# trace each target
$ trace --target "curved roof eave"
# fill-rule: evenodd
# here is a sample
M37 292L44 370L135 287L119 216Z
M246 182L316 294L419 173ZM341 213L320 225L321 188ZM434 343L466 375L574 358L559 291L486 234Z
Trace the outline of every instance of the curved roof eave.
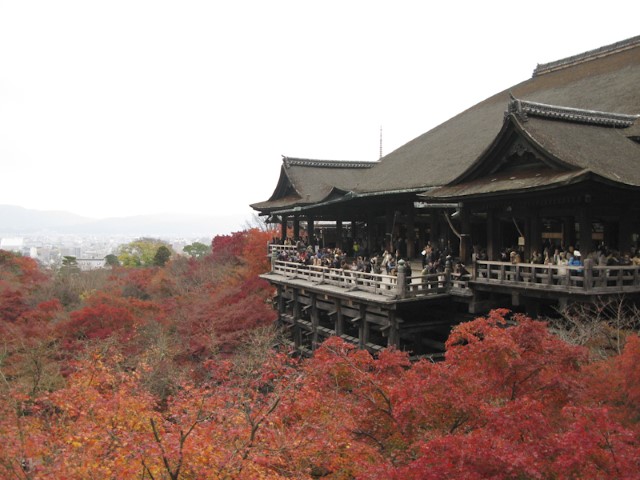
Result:
M537 177L521 178L517 179L513 177L496 182L485 182L481 184L461 184L437 188L433 191L419 196L430 201L459 202L480 198L491 198L549 191L557 188L584 182L594 177L591 171L585 170L581 170Z
M273 214L283 214L298 213L302 211L311 210L355 200L355 199L368 198L380 196L387 196L417 193L424 192L436 187L422 187L418 188L404 189L375 192L369 192L359 193L352 191L347 192L339 198L329 199L322 202L310 204L301 204L291 208L276 210L272 211Z

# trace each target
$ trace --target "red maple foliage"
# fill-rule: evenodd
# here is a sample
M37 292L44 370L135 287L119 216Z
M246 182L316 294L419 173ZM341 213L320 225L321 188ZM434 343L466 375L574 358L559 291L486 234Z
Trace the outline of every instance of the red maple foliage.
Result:
M196 259L173 259L163 268L116 269L102 289L83 292L79 305L65 306L56 299L42 299L38 289L51 280L32 271L30 263L5 255L0 258L4 315L0 320L4 348L0 362L0 478L83 478L386 479L515 479L640 478L640 338L629 334L622 354L605 360L590 359L586 350L565 343L550 333L544 323L502 310L456 327L448 340L444 362L410 362L407 353L389 349L374 356L338 338L327 339L310 359L298 360L268 347L273 341L263 328L275 319L270 304L271 288L255 275L268 260L261 250L268 237L254 230L216 240L212 256Z

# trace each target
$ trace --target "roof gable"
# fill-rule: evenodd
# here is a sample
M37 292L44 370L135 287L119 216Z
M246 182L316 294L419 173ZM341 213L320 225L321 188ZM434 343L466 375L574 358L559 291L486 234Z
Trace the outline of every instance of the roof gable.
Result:
M590 179L634 187L640 186L640 146L626 135L625 131L639 116L556 106L518 100L512 97L505 115L502 129L487 149L459 176L447 185L425 193L424 197L448 199L482 195L505 194L550 188L554 185L564 185Z
M577 158L560 148L567 140L562 137L563 125L572 124L596 128L599 132L603 129L624 129L633 125L639 116L558 106L520 100L511 96L501 131L490 145L476 160L471 166L448 185L455 185L502 173L540 170L546 173L552 172L574 171L586 169L599 173L585 154ZM545 132L556 132L553 138L541 135L542 131L538 125L552 122ZM624 135L606 135L612 137L617 144L629 143ZM576 126L573 130L586 130ZM529 122L533 118L540 119L535 122ZM591 129L590 135L594 134L596 130Z
M286 197L300 197L300 193L296 189L296 188L292 183L283 165L281 169L280 176L278 182L274 191L269 199L269 201L280 199Z
M538 170L549 171L568 171L574 168L551 155L530 138L521 127L513 115L507 115L501 130L494 140L469 168L448 185L456 185L488 177L502 176L509 173Z
M280 176L276 188L268 201L250 205L255 209L266 212L278 209L297 207L335 199L348 193L357 180L365 171L373 166L377 162L347 161L322 160L295 158L283 156Z

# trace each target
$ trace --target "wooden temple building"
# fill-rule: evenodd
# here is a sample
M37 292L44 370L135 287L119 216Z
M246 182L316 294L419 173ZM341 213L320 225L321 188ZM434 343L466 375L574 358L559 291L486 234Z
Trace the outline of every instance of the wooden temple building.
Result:
M640 291L640 266L607 266L596 264L590 254L603 247L628 254L640 247L640 36L536 67L532 77L477 104L374 162L352 162L283 158L279 180L272 197L251 207L280 226L284 238L289 228L297 238L302 228L311 241L341 247L357 238L371 253L404 245L406 261L417 258L426 242L457 256L471 274L459 277L447 270L444 274L425 276L414 273L409 284L402 265L394 277L318 267L309 267L273 260L271 271L262 276L276 287L280 322L291 330L296 347L312 348L326 335L340 335L372 350L392 344L419 354L438 350L452 323L494 307L521 309L535 316L543 309L573 302L592 302L600 296L637 295ZM576 267L528 263L527 259L544 248L571 247L581 250L585 265ZM502 251L518 248L524 260L517 264L500 260Z

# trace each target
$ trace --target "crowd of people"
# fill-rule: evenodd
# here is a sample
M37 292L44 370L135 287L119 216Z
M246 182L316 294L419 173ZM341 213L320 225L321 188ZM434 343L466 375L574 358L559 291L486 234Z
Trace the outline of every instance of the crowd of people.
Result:
M362 242L358 240L353 240L351 251L349 253L339 248L320 248L319 246L309 245L302 239L294 240L290 239L280 242L274 239L274 243L295 247L278 251L277 260L298 263L302 265L324 267L368 273L393 275L397 275L399 262L404 259L405 275L410 278L413 274L411 261L405 257L406 253L396 249L391 252L387 249L380 252L374 252L370 257L366 248L361 248ZM442 250L434 247L428 242L420 253L422 260L422 268L421 275L442 273L446 268L450 269L455 273L463 274L468 273L459 259L453 257L450 249L446 248Z
M594 266L640 266L640 249L634 249L630 252L622 253L616 250L607 248L606 246L600 246L595 250L588 253L584 254L572 246L565 248L561 246L546 246L540 250L533 250L531 256L526 260L523 253L520 249L512 248L503 250L500 255L500 261L515 263L527 263L544 265L571 266L582 266L587 258L591 259ZM486 253L481 249L475 256L474 260L486 260Z
M274 238L274 244L282 244L296 247L279 250L277 259L307 265L378 274L397 275L398 263L405 259L405 273L408 278L413 274L410 261L406 257L406 253L398 248L381 250L370 255L365 243L357 239L349 241L345 249L328 247L322 248L316 244L309 244L302 238L295 240L288 238L284 242ZM528 259L521 248L513 247L504 249L497 260L514 264L523 263L564 266L582 266L586 258L591 259L594 266L640 266L640 249L634 249L630 252L622 254L618 251L601 246L585 255L572 246L564 247L547 243L540 249L534 249ZM418 254L422 261L421 275L438 274L447 270L462 276L470 274L465 266L449 247L440 248L428 242ZM473 251L472 263L478 260L488 260L486 250L476 246Z

